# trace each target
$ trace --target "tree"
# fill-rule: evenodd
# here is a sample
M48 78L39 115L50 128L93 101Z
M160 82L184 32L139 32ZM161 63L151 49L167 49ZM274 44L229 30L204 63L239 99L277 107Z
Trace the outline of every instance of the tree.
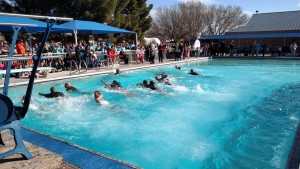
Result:
M225 34L225 32L243 25L248 21L248 16L244 13L240 7L236 6L228 6L226 7L221 5L217 6L213 5L208 7L205 17L206 29L206 33L210 35L221 35Z
M178 41L182 39L187 40L198 37L200 33L211 35L220 35L234 28L244 25L248 20L247 14L244 14L240 7L234 6L229 6L225 7L221 5L217 6L206 6L199 2L193 1L192 0L185 3L180 3L167 7L159 7L157 10L156 16L153 21L151 29L147 33L148 36L157 37L161 39L165 39Z
M0 10L3 12L9 12L13 11L17 13L26 14L41 15L56 16L67 17L71 17L75 19L97 21L95 22L105 23L125 29L137 32L137 33L142 39L143 33L151 27L152 18L149 15L153 5L147 5L146 0L79 0L53 0L49 1L35 0L0 0Z
M186 3L180 3L173 5L169 7L159 7L157 10L157 14L155 18L152 23L152 27L147 33L148 35L157 37L161 39L166 39L178 41L181 39L187 39L196 38L203 29L204 25L203 14L206 7L200 2L190 1Z

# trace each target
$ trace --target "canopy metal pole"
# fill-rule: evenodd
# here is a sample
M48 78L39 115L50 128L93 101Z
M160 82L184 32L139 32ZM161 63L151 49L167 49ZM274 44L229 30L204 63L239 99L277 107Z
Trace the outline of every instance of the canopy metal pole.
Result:
M20 26L12 26L12 27L14 31L13 39L11 44L10 49L8 56L8 57L12 57L15 49L16 42L18 35L19 32L21 28ZM3 94L6 95L8 94L8 88L9 84L10 76L12 61L8 61L7 64L7 66L5 78L3 92Z
M34 66L33 66L30 78L27 89L24 102L23 110L23 114L25 117L25 115L28 110L29 105L33 87L35 76L39 63L42 58L42 52L44 49L44 47L50 33L51 27L56 23L56 19L50 18L52 19L47 19L47 27L44 33L44 35L42 41L38 50L35 56L33 56Z
M30 48L30 52L33 52L32 39L32 34L30 33L28 33L29 37L29 42Z
M74 30L75 43L77 47L78 43L77 34L77 30Z
M138 44L138 37L137 33L135 33L136 39L136 48Z

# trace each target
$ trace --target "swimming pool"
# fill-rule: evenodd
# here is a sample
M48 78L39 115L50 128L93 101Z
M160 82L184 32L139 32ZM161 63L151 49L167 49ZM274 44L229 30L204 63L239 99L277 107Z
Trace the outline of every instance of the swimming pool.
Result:
M40 92L48 93L50 87L54 86L60 91L64 91L63 84L68 80L36 84L33 93L33 106L23 121L25 126L92 150L96 151L144 168L246 168L285 168L288 155L299 119L300 75L300 61L258 60L227 60L219 59L196 63L182 64L183 70L177 70L172 66L147 70L126 72L127 77L111 75L97 76L70 80L73 86L86 91L100 90L109 104L100 106L94 100L91 94L67 93L67 97L57 100L43 98L36 93ZM166 86L162 84L156 84L165 94L161 94L138 87L135 85L145 79L154 79L155 73L166 72L174 86ZM115 79L121 82L126 91L119 93L105 89L99 80L110 82ZM10 88L9 95L15 103L19 103L25 87ZM207 76L199 77L185 74L191 68Z

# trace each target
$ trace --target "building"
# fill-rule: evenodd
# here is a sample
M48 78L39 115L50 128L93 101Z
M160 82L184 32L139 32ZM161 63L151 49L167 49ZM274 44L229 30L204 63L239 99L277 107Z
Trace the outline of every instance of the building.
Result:
M225 35L213 36L203 36L202 39L221 39L225 40L226 46L229 46L229 44L233 39L237 48L250 48L250 45L254 43L255 41L261 44L265 44L267 50L270 52L272 48L278 49L277 48L282 46L283 52L288 53L292 41L295 40L300 44L300 11L287 11L285 12L259 13L253 14L253 15L246 25L241 27L237 28L225 33Z

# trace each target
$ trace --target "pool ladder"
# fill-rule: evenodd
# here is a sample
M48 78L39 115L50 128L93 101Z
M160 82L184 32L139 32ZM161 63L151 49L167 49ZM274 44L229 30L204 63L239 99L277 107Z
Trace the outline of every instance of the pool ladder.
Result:
M70 69L70 75L77 72L81 73L82 68L81 65L83 65L85 69L83 72L86 72L88 69L86 62L83 60L81 60L79 66L77 64L75 60L71 60ZM73 68L73 64L76 68L77 69L72 72Z

